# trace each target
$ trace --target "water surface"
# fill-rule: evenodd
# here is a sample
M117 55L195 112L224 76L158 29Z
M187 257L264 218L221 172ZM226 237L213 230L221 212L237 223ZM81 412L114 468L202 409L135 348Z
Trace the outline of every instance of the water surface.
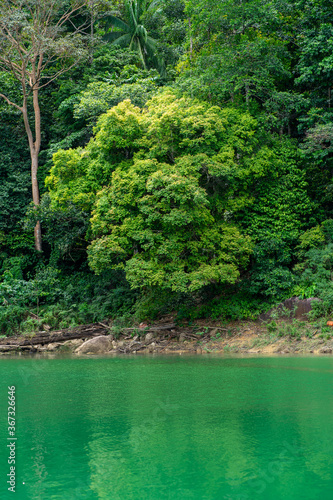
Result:
M332 500L333 494L333 358L229 358L197 356L193 357L128 357L81 359L17 359L1 358L0 363L0 406L2 418L0 461L0 498L51 500L81 499L144 500L148 499L253 500ZM6 418L8 385L16 385L17 402L16 493L7 492L8 459Z

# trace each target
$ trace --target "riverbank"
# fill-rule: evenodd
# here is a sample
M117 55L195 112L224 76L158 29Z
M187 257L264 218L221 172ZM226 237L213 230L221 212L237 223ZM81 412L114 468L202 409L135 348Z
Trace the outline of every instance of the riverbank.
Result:
M120 328L107 323L98 323L75 328L51 332L43 331L36 334L5 338L0 340L0 351L2 355L19 352L38 353L48 352L73 353L80 355L94 354L177 353L181 354L186 353L198 354L211 353L227 353L276 355L281 354L333 354L333 328L327 325L327 319L322 319L312 323L305 321L294 320L252 321L241 321L226 323L215 321L199 320L194 323L178 324L172 314L154 323Z

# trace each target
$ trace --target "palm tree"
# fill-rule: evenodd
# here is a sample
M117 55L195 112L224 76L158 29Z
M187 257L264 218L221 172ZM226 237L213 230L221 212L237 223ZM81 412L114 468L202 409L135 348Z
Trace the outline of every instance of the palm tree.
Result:
M104 37L105 39L123 47L128 46L130 50L137 50L144 69L148 69L146 63L147 58L153 59L154 57L157 59L159 68L161 70L163 63L162 59L157 56L157 41L149 36L145 27L141 22L141 18L144 12L150 11L161 3L161 0L125 0L125 10L124 21L116 17L111 15L107 17L107 29L114 28L118 30L107 33Z

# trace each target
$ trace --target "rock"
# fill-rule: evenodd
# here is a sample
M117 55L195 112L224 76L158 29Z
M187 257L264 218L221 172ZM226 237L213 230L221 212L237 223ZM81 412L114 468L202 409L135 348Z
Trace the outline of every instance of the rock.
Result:
M211 330L209 335L211 336L209 337L215 337L219 330L218 328L215 328Z
M155 352L156 343L154 342L152 342L148 347L148 352L151 353Z
M38 351L36 352L46 352L48 351L47 347L42 345L43 344L37 344L32 347Z
M75 352L78 354L103 354L109 351L113 348L112 341L108 336L99 336L91 339L81 345Z
M58 342L53 342L55 343L49 343L47 346L47 350L49 351L53 351L59 348L62 344Z
M331 354L332 352L332 348L326 347L324 347L320 349L319 352L319 353L326 354Z
M76 348L83 344L84 342L84 340L82 339L72 339L74 340L69 340L64 342L63 345L71 347L75 347Z
M147 342L151 342L149 341L153 340L154 336L154 334L150 332L145 336L145 341Z
M275 307L266 313L261 314L258 319L265 321L271 319L273 313L278 315L279 318L286 317L292 317L305 320L308 319L308 314L312 309L312 303L321 300L317 298L311 298L302 300L297 297L293 297L286 300Z
M71 341L71 345L75 346L79 346L83 344L84 342L84 340L82 339L74 339Z

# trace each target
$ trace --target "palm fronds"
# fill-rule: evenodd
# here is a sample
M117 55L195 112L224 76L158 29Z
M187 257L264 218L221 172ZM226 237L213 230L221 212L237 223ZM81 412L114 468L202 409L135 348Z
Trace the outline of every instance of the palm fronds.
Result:
M158 70L164 67L163 61L158 55L158 41L148 36L147 30L142 23L141 18L144 13L159 6L163 0L125 0L125 14L123 20L111 15L107 17L106 27L109 31L105 34L104 39L114 44L122 46L128 46L130 50L136 50L138 53L143 66L146 70L148 59L151 65L157 66Z

